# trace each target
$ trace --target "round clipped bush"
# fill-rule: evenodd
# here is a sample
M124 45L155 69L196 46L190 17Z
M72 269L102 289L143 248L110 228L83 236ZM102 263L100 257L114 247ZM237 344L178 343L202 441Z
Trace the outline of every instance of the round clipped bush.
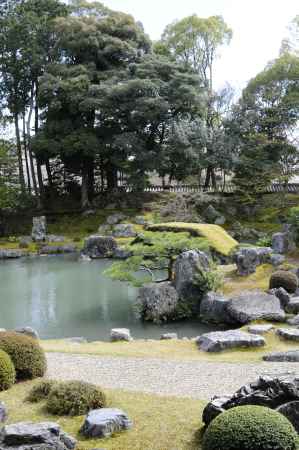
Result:
M10 332L2 332L0 335L0 349L8 353L14 365L16 373L16 378L19 380L33 379L34 378L41 377L45 374L46 368L46 362L45 353L38 343L36 339L21 334Z
M26 400L32 403L40 402L41 401L47 399L53 387L57 385L57 382L53 380L43 380L35 385L30 391L28 395Z
M7 353L1 350L0 351L0 391L6 390L10 388L15 382L16 375L14 366L10 357Z
M89 410L105 407L106 403L106 399L105 395L99 387L85 382L77 381L73 381L69 382L63 382L58 384L51 389L46 406L48 411L52 414L63 416L64 415L68 415L73 416L86 414Z
M270 289L279 288L284 288L287 292L292 293L294 293L298 287L298 280L297 276L293 273L288 271L280 270L275 272L271 275L270 282L270 286L269 284Z
M297 434L291 423L282 414L268 408L259 406L248 405L233 408L219 415L211 422L203 437L203 450L287 450L296 450Z

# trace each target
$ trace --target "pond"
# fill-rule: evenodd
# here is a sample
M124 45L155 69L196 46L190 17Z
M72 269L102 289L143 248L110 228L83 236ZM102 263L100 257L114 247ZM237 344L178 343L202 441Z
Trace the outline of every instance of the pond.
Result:
M56 257L35 257L17 260L4 261L0 262L0 327L11 329L21 326L31 326L39 332L41 338L50 339L55 339L78 336L82 336L90 340L109 340L110 328L121 327L130 328L132 335L136 338L159 338L162 332L178 332L179 336L193 337L216 328L204 325L199 322L182 322L163 325L156 325L142 322L137 318L134 306L138 290L123 283L113 281L103 275L103 271L112 263L106 260L85 261L69 256L58 256Z

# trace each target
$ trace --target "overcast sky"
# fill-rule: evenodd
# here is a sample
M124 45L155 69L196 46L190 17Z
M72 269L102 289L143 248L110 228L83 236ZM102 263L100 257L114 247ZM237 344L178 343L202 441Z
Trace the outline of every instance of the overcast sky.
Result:
M238 89L243 88L247 81L264 68L267 62L278 56L281 41L286 34L287 26L294 17L299 14L299 0L102 0L104 4L112 9L127 12L143 23L145 30L153 40L159 39L166 25L173 21L195 13L201 17L208 17L212 15L222 15L227 23L233 30L234 35L230 46L222 50L220 58L215 69L215 83L217 88L228 82Z

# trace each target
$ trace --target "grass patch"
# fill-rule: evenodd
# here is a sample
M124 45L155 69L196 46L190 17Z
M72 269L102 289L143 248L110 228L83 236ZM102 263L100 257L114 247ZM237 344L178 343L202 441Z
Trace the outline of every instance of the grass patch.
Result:
M74 418L53 416L44 411L43 403L33 404L24 401L30 390L36 382L29 382L16 385L8 391L0 393L0 400L5 402L9 410L9 423L14 423L20 421L31 421L35 422L52 421L59 423L62 429L78 439L77 450L87 450L97 447L102 447L108 450L200 450L200 429L202 425L200 419L205 402L197 400L168 397L161 397L153 395L138 393L131 393L122 391L106 390L109 406L120 408L127 412L134 424L132 430L118 434L111 438L86 440L77 433L84 420L83 416Z
M225 351L218 353L208 353L199 350L195 342L191 341L174 340L168 341L155 341L147 342L139 340L127 343L125 342L117 342L113 343L107 342L94 342L90 343L76 344L63 340L49 340L41 341L42 346L46 352L55 352L104 356L108 356L130 358L148 358L168 360L219 362L244 363L249 362L262 362L262 356L268 353L276 351L285 351L299 349L299 343L282 340L276 335L273 330L265 335L266 341L266 346L264 347L249 349L238 349ZM286 327L286 324L276 324L275 327ZM247 332L247 325L242 329ZM264 322L255 322L259 324Z
M268 264L264 264L257 267L255 273L248 276L238 276L235 265L221 266L219 270L224 277L224 283L222 289L221 289L225 295L237 294L245 290L251 290L255 289L266 290L269 288L269 281L271 274L276 270L273 266Z
M192 224L187 223L173 222L174 223L168 223L156 224L147 228L151 231L171 231L180 232L185 231L197 236L206 238L209 242L212 248L221 254L228 256L239 243L231 237L222 227L217 225L203 224Z

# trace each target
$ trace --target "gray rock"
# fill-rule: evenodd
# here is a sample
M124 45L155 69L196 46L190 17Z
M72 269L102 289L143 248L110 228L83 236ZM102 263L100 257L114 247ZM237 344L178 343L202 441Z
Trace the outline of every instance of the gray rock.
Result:
M299 350L290 350L292 351L280 352L273 352L263 356L263 360L265 361L274 362L299 362Z
M293 234L289 231L284 231L286 232L275 233L272 237L272 247L275 253L284 254L285 254L296 249L296 243L295 245Z
M291 298L290 294L283 288L282 287L278 288L275 288L270 290L269 293L279 298L282 308L285 309L289 303L291 299Z
M216 220L220 217L222 217L222 214L218 211L215 209L213 205L209 205L206 210L205 210L203 214L205 218L206 219L211 223L215 223Z
M280 301L277 297L259 290L254 290L250 291L245 291L232 297L229 301L227 307L228 312L235 321L240 324L246 324L256 320L260 320L282 322L285 320L285 313L281 306Z
M82 337L69 337L71 338L66 338L64 339L66 342L80 344L86 343L88 342L86 338Z
M106 222L109 225L114 225L118 224L127 218L126 217L124 214L120 213L116 213L116 214L111 215L107 217Z
M8 417L8 412L6 406L3 402L0 402L0 423L2 423L6 422L6 421Z
M179 300L177 292L173 286L168 282L163 283L153 283L147 284L140 288L137 303L141 318L146 321L150 321L156 323L172 320L177 318L177 311Z
M270 264L271 264L275 267L277 267L284 263L286 257L280 254L278 254L274 253L270 255Z
M245 348L260 347L265 345L265 339L261 336L253 335L242 331L236 330L230 330L226 331L219 331L207 333L200 336L196 342L201 350L208 352L219 352L227 349L240 348Z
M83 211L82 214L83 217L88 217L96 215L96 210L94 209L90 209Z
M274 328L273 325L253 325L248 327L248 332L252 334L261 335L268 333L270 331Z
M137 234L134 228L134 225L130 224L116 224L118 225L114 225L112 229L112 235L117 238L126 238L135 237L138 235Z
M291 297L290 301L289 302L286 306L286 311L289 313L294 314L298 314L299 312L299 297Z
M38 242L42 242L46 240L46 234L47 228L46 217L44 216L40 216L38 217L33 217L33 224L31 236L32 236L33 241Z
M242 386L236 393L229 397L216 397L211 400L205 408L203 412L203 421L207 426L216 417L223 412L234 407L245 405L258 405L267 407L273 409L275 409L282 405L291 401L299 401L299 379L293 376L288 375L276 377L262 376L256 381L247 385Z
M247 247L243 248L240 248L234 255L233 259L237 266L237 270L239 275L243 276L247 276L256 272L256 267L260 265L265 263L270 262L270 256L272 252L272 249L267 247Z
M112 234L112 226L105 224L103 224L99 226L98 231L99 235L105 235L103 236L110 235Z
M47 255L69 254L75 253L78 251L75 245L69 244L65 244L67 245L57 245L49 246L47 245L42 247L39 251L40 254Z
M132 336L131 338L130 330L125 328L114 328L116 329L111 329L110 336L110 338L112 342L121 341L126 341L128 342L133 340Z
M20 248L28 248L33 241L31 236L22 236L19 240L19 244Z
M227 298L222 295L218 293L212 292L208 292L201 301L200 306L200 315L201 319L205 322L211 323L232 325L237 322L231 317L227 311L228 298Z
M178 338L178 337L177 333L166 333L161 335L160 340L170 340L174 339L177 340Z
M217 217L214 223L217 225L221 225L220 226L225 224L226 222L226 218L222 215L218 217Z
M49 234L51 235L47 235L46 238L47 242L51 242L55 243L64 242L65 240L65 236L53 235Z
M287 320L287 322L289 325L298 326L299 324L299 314L296 315L296 316L292 318Z
M135 223L139 225L143 225L141 226L147 225L147 221L145 217L141 216L136 216L134 220Z
M181 253L177 258L174 265L174 285L178 294L179 298L185 301L197 299L200 299L201 295L201 289L196 279L199 269L199 268L207 272L210 268L209 260L207 256L204 252L196 250L192 250Z
M279 321L280 322L285 320L285 313L281 307L280 301L276 296L268 294L258 290L254 291L246 291L230 299L227 305L227 310L230 316L239 324L246 324L252 321L257 320Z
M117 243L113 237L109 237L96 235L91 235L85 239L83 251L82 250L83 255L88 256L93 259L102 258L107 258L112 257L117 247Z
M287 340L299 342L299 329L294 329L280 328L276 330L277 335L281 338Z
M17 328L14 330L16 333L23 334L30 337L35 339L39 339L39 335L37 331L32 328L27 326L28 327L21 327Z
M61 431L59 424L49 422L39 423L21 422L14 424L5 426L1 431L1 435L0 439L1 445L1 450L14 450L18 449L23 450L73 450L76 446L76 441Z
M13 259L17 259L26 256L27 254L25 251L16 249L0 249L0 260Z
M294 401L283 404L276 409L279 413L283 414L292 424L297 432L298 434L299 432L299 401Z
M106 438L111 436L116 433L132 428L132 423L126 413L119 409L105 408L101 409L93 410L89 412L85 419L85 421L80 431L84 436L91 438Z

